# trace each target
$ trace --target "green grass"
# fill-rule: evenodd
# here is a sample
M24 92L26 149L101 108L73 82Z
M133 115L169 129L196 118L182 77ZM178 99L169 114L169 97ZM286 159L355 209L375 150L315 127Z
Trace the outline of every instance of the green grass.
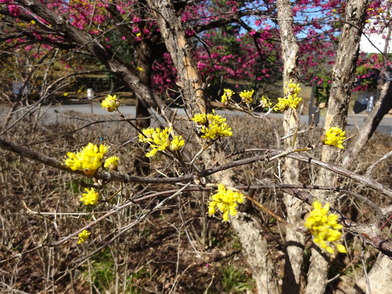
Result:
M226 293L235 294L240 293L244 293L249 290L251 290L255 287L254 282L245 272L244 270L236 268L232 263L228 265L221 268L222 281L221 279L222 286L222 290Z

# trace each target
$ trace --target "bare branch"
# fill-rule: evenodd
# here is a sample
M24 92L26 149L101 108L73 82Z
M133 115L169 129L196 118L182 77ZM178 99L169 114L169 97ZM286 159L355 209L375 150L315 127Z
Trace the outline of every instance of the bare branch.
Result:
M325 169L333 172L337 174L351 179L361 183L378 191L383 194L388 196L392 198L392 189L389 188L365 176L360 175L350 171L344 168L321 161L313 158L298 154L290 154L287 156L297 160L311 164L317 165Z

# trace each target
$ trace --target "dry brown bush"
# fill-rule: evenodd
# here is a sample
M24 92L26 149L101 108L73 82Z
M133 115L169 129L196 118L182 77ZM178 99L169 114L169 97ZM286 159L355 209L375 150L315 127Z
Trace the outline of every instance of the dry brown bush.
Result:
M165 185L145 185L110 183L102 189L107 200L99 204L91 215L83 214L92 210L82 206L78 200L84 186L92 184L91 180L45 166L0 149L0 223L2 232L0 236L0 256L1 266L0 289L6 293L18 290L30 293L132 293L202 293L208 289L209 293L224 293L229 292L222 276L230 263L246 269L246 263L241 253L241 246L229 225L216 218L206 217L206 205L210 192L186 192L171 199L139 222L142 215L173 193L154 195L154 192L171 191L175 186ZM90 142L111 144L110 154L120 156L122 172L132 171L132 160L135 150L140 147L136 139L136 132L127 123L115 121L114 117L80 116L76 113L69 113L54 120L46 116L39 118L30 116L15 125L7 134L10 139L61 160L68 151L74 151ZM272 119L259 123L252 118L234 117L230 121L235 131L233 138L226 140L224 147L233 159L240 159L249 148L280 148L277 134L281 133L281 121ZM234 168L237 184L247 185L279 182L279 161L269 162L258 162ZM392 139L378 134L370 143L355 167L357 172L364 173L370 165L391 149ZM275 219L254 207L254 213L260 214L262 223L269 235L264 236L271 241L271 252L277 264L282 263L281 235ZM77 245L77 238L72 238L58 246L51 246L110 210L125 203L133 198L136 202L98 222L91 228L92 238L85 244ZM252 197L279 215L285 216L280 191L272 189L260 190L250 192ZM372 218L371 209L347 195L342 195L340 203L342 209L356 219L364 221ZM371 176L386 185L391 185L391 174L392 158L374 168ZM162 155L153 161L152 170L154 174L173 172L173 167ZM322 131L314 128L301 137L301 144L317 144ZM366 187L359 187L354 190L378 203L386 201ZM305 184L316 172L313 167L301 164L301 179ZM353 256L336 262L337 273L348 265L355 269ZM120 229L132 223L136 224L112 242L107 243ZM250 272L244 271L244 279L249 279ZM344 180L341 185L350 186L350 182ZM374 255L374 251L369 251L369 261ZM318 150L309 152L309 155L317 155ZM102 119L105 123L92 123Z

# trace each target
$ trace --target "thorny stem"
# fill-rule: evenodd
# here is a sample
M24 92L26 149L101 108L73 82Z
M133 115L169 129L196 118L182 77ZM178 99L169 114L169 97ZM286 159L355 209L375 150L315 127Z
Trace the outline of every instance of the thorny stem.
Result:
M276 159L279 158L286 156L293 153L306 151L310 151L314 148L310 147L304 147L306 148L302 148L293 150L288 150L276 155L272 157L268 158L268 161L271 161Z
M121 118L123 119L133 127L134 129L145 137L146 137L142 131L142 130L139 129L131 120L126 118L124 114L122 113L117 109L117 111Z
M264 154L231 162L227 164L223 164L212 168L205 169L195 174L186 174L180 177L158 178L135 176L118 173L100 172L94 175L95 178L107 181L119 181L125 183L170 183L174 184L191 182L200 177L206 177L221 171L259 161L271 160L270 158L283 153L279 150L263 149L258 148L256 149L249 149L245 151L263 151ZM374 189L379 192L392 198L392 190L389 188L373 180L332 164L306 156L290 152L287 156L300 161L319 166L323 168L334 172L339 175L356 181L366 185ZM9 140L0 135L0 148L4 149L49 166L72 173L86 176L82 171L73 171L56 159L50 157Z

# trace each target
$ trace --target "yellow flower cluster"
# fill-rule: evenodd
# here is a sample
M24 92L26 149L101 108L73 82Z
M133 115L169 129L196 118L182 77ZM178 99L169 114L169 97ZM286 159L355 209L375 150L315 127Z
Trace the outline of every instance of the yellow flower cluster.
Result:
M170 143L169 148L172 151L176 151L182 148L185 142L182 138L182 136L174 136Z
M346 132L341 129L337 127L331 127L331 128L327 130L325 135L323 139L323 143L327 145L333 146L342 149L344 149L344 146L342 144L346 138L345 136Z
M118 167L119 157L115 156L112 156L110 157L105 160L104 167L110 170L117 170Z
M95 190L94 188L85 188L86 193L82 193L82 197L80 199L81 203L82 201L84 205L93 205L97 204L99 199L99 195Z
M224 89L224 93L221 97L221 103L226 104L228 103L231 98L235 93L235 92L230 89Z
M86 241L89 237L91 233L89 231L85 230L82 231L82 232L78 234L78 244L80 244Z
M149 143L152 149L146 155L146 157L151 157L155 155L159 151L164 151L168 146L171 151L175 151L181 149L185 143L181 136L173 136L173 140L170 140L170 133L172 130L171 126L170 128L166 127L163 130L159 128L153 129L155 128L149 128L142 131L143 134L139 134L139 141L145 143Z
M223 213L223 221L229 221L229 214L233 216L237 215L237 209L238 205L244 202L245 197L242 193L225 188L224 184L219 184L217 193L211 196L211 199L209 203L209 207L208 211L209 215L215 214L217 209Z
M260 100L260 106L264 108L270 108L272 105L272 103L268 97L264 96L262 96Z
M298 95L300 93L301 89L300 84L295 84L291 79L290 81L286 86L284 90L285 90L285 95Z
M347 253L345 246L337 242L341 239L342 234L339 230L344 226L338 224L338 215L330 213L329 214L330 204L328 203L323 206L319 201L315 201L312 204L313 210L309 214L305 221L305 227L309 229L310 232L314 237L313 241L321 248L331 254L335 254L335 251L331 245L333 244L337 251L341 253Z
M226 119L219 115L216 115L213 110L212 113L206 114L195 114L192 120L202 127L200 128L201 138L206 139L210 139L212 140L221 137L232 136L232 130L226 122Z
M120 103L117 99L116 95L108 95L101 103L102 108L105 108L108 112L112 112L116 110L117 110L120 105Z
M254 90L249 91L245 90L241 92L240 91L239 96L240 96L243 103L250 104L253 102L253 97L252 99L254 92Z
M104 145L97 146L91 143L87 143L89 144L80 151L76 153L70 152L67 153L67 159L65 159L65 165L71 169L75 171L77 170L82 171L87 175L91 175L95 174L96 170L101 166L103 157L109 148L108 146Z
M254 90L249 90L251 91L245 90L241 92L240 91L239 95L243 103L250 104L253 102L253 98ZM221 103L226 104L228 104L235 93L235 92L230 89L224 89L224 93L221 97Z
M295 110L302 101L302 98L297 95L300 93L301 89L299 84L296 84L291 81L285 86L284 91L285 98L278 98L278 103L274 106L274 110L277 111L284 111L290 108Z

